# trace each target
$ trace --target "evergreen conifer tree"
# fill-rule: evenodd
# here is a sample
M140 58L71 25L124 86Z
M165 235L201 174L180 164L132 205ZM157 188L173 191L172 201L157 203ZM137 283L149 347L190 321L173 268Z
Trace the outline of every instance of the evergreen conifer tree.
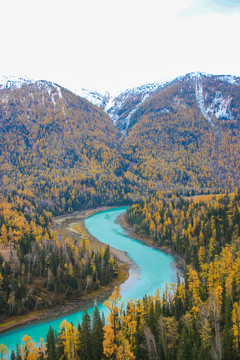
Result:
M80 356L81 360L92 360L93 358L92 338L91 323L91 319L86 309L84 312L84 313L81 326L81 339L80 352Z
M14 350L12 350L11 355L11 360L16 360L16 358Z
M93 354L93 360L102 359L103 355L103 341L104 337L103 326L104 325L102 320L100 316L99 310L98 310L97 306L95 306L92 323L92 342L93 348L92 346Z
M50 326L46 339L46 351L47 359L50 360L56 360L56 344L54 332L53 328Z

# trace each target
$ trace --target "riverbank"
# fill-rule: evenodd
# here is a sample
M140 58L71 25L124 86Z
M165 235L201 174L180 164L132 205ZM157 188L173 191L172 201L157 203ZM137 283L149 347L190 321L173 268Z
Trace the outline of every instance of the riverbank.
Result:
M97 291L79 299L65 300L65 303L51 308L36 311L20 316L9 319L0 325L0 332L1 332L30 323L39 322L48 319L50 320L61 316L77 312L88 305L94 305L95 300L99 302L105 300L112 292L115 286L118 286L126 281L129 277L130 269L137 267L124 251L118 250L110 246L111 254L118 260L120 271L117 279L116 279L106 287L102 287ZM79 238L84 238L90 241L90 243L96 250L102 248L106 247L106 245L97 240L95 237L88 233L83 220L99 212L116 208L114 207L103 207L101 208L80 211L70 215L61 216L54 219L55 224L54 228L61 240L61 236L67 236L73 239L77 236ZM183 274L184 264L183 259L170 249L157 246L147 239L140 238L137 234L134 233L134 228L129 226L121 215L117 218L117 222L126 230L130 237L134 238L150 247L155 248L175 257L178 261L173 263L178 271Z
M120 286L124 282L126 281L129 275L129 271L126 265L123 264L119 266L119 274L117 278L107 286L103 287L96 291L78 299L71 300L71 299L66 300L64 304L59 305L52 308L43 309L35 311L22 315L10 318L5 322L0 325L0 333L1 333L19 326L52 318L62 316L60 315L68 314L72 313L87 305L89 303L94 303L108 296L110 296L116 286Z
M78 299L69 299L64 301L64 304L62 304L49 308L33 311L23 315L12 317L0 324L0 333L1 333L19 326L48 319L75 312L80 308L88 304L110 296L116 286L119 286L128 279L130 267L135 265L133 263L124 252L110 247L111 254L113 255L119 264L119 272L118 277L105 287L101 287L96 291ZM69 232L89 240L92 247L96 250L100 250L100 248L104 248L106 245L98 241L96 238L89 234L84 224L84 220L93 215L99 212L113 208L115 207L102 207L95 209L83 210L70 215L60 216L54 219L53 229L58 233L58 236L69 236L68 231ZM70 219L74 217L78 222L69 223L65 232L61 226L65 219ZM78 225L80 231L77 231L74 225Z
M117 207L100 207L100 208L84 210L68 215L58 217L54 218L55 225L54 228L58 233L58 235L63 236L70 236L70 232L74 238L77 234L80 238L84 238L90 242L90 245L93 250L100 251L100 248L104 249L107 246L101 242L89 233L86 228L84 222L87 218L99 212L109 210ZM128 268L133 266L134 267L135 265L127 255L124 251L118 250L110 246L110 252L116 259L120 264L126 264ZM62 229L62 223L68 219L70 220L66 228ZM75 221L71 221L72 218Z
M163 252L176 258L176 262L174 263L174 267L175 265L177 271L179 271L181 277L184 278L185 262L184 258L182 257L178 254L172 249L167 247L161 246L156 245L151 239L147 238L140 237L139 235L135 233L135 228L127 223L125 216L125 214L120 214L122 215L119 215L116 221L116 222L124 228L127 233L128 236L133 238L139 241L148 246L159 250Z

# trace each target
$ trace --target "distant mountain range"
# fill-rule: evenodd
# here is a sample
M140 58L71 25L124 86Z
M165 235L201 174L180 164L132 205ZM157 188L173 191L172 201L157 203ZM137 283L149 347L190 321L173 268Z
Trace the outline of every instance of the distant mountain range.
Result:
M155 190L179 188L192 190L228 188L239 186L240 174L240 78L222 75L218 76L200 73L191 73L164 84L154 83L127 90L115 97L83 89L77 95L58 85L44 80L36 81L26 78L3 77L0 81L0 175L4 188L9 188L9 182L14 189L20 181L25 188L27 176L33 183L38 179L61 177L67 181L66 177L76 175L85 183L85 187L90 191L91 186L103 189L107 178L115 186L111 193L112 201L117 187L118 198L122 186L125 192L120 196L135 197Z
M126 134L128 127L130 123L130 119L137 109L147 98L152 96L157 92L177 82L182 81L191 80L197 84L201 84L196 91L196 95L199 106L205 117L208 117L207 112L211 113L218 118L225 118L229 116L227 108L227 104L224 103L219 96L215 100L214 108L212 107L205 110L204 107L201 83L207 79L211 80L230 84L240 86L240 78L235 76L225 75L214 75L198 72L186 74L188 75L178 77L172 81L160 83L156 82L125 90L116 96L111 96L110 92L102 93L82 88L73 92L77 95L87 100L107 113L111 118L113 122L119 130ZM39 81L35 81L27 77L3 76L0 80L0 89L13 88L20 88L23 84L40 83Z
M240 78L235 76L223 75L217 76L198 72L196 73L190 73L185 76L181 76L171 81L163 83L157 83L157 82L144 85L134 88L126 90L115 97L111 97L109 93L102 94L84 89L81 89L78 93L78 95L83 97L109 114L117 128L125 134L126 134L132 116L144 100L152 96L157 92L178 82L190 81L196 84L200 84L200 88L196 89L196 95L199 105L205 116L207 116L203 106L201 94L201 85L206 79L218 81L218 86L221 82L233 85L240 85ZM221 97L215 100L214 108L207 109L207 112L212 112L218 118L229 116L226 112L227 108L227 105L221 102Z
M131 159L141 164L138 169L142 167L144 171L138 170L141 175L151 163L154 170L151 173L153 178L169 181L171 178L173 184L182 183L186 185L190 183L202 187L223 186L227 188L239 184L240 168L240 144L239 140L240 120L240 104L239 100L240 90L240 78L227 76L216 76L198 73L192 73L182 77L178 78L155 92L139 105L137 109L132 115L129 121L127 135L123 148L123 154L132 153Z
M98 92L94 92L83 89L78 92L78 95L83 97L108 113L116 127L126 135L131 115L135 112L139 105L148 97L164 85L157 83L153 83L151 84L143 85L132 89L128 89L115 97L112 97L108 92L102 95Z

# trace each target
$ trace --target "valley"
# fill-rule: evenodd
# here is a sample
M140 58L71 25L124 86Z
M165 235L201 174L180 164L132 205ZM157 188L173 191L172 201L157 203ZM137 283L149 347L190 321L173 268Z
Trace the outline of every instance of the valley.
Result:
M86 90L79 91L80 96L56 84L43 80L38 81L22 78L5 78L0 81L0 297L0 317L2 322L34 312L39 313L52 308L65 309L65 305L74 300L89 299L96 294L122 282L127 277L124 262L130 266L128 280L113 292L104 305L108 308L107 321L103 320L97 310L92 309L92 320L85 311L74 318L58 321L54 329L61 329L53 335L49 322L44 329L47 345L39 345L39 339L33 337L34 341L20 331L24 344L16 349L12 342L6 343L13 352L11 358L26 359L28 350L32 358L63 359L88 359L86 347L95 348L88 341L98 325L99 334L92 336L99 345L98 351L103 359L157 359L172 360L203 359L203 354L209 359L238 359L240 354L239 267L240 214L239 209L240 153L240 105L239 100L240 78L231 76L190 73L163 84L155 83L124 91L115 97ZM138 241L131 239L131 261L115 249L120 245L121 251L128 252L124 245L127 236L115 221L122 211L127 211L121 223L131 228L137 238L146 240L151 247L142 246L138 253ZM179 257L184 278L176 275L176 267L171 266L169 251ZM90 224L87 233L83 222L88 213L100 207L106 210L84 221ZM53 227L54 216L64 227L69 217L71 231ZM154 256L159 253L155 247L166 251L161 255L169 260L168 264ZM83 218L70 222L78 211L84 211ZM89 234L112 247L99 245ZM141 261L141 271L131 265ZM99 359L95 352L89 359ZM157 271L160 262L164 267Z
M83 316L83 310L87 308L90 314L94 311L94 303L98 303L99 312L104 312L106 317L108 313L102 304L109 296L117 284L120 285L122 299L125 303L132 298L142 297L146 293L154 295L157 286L163 291L166 281L170 282L174 282L176 278L176 273L172 264L175 259L171 256L155 250L127 236L126 234L115 221L117 217L126 211L126 208L116 208L94 212L90 217L86 216L85 225L91 235L89 235L92 241L96 242L96 238L102 242L110 245L113 254L129 265L129 276L126 281L126 276L121 279L122 284L116 281L105 289L90 296L85 297L74 304L69 303L64 308L63 306L57 311L51 310L45 313L39 313L40 317L34 322L32 318L30 320L32 324L12 330L0 335L1 341L11 350L15 348L16 343L20 343L21 339L25 333L30 334L34 342L39 343L40 339L39 334L45 337L50 325L57 331L63 320L71 322L76 326ZM84 215L81 213L77 213L69 216L63 217L56 220L61 224L61 233L64 228L67 233L68 224L79 220ZM146 280L150 275L152 279L151 283ZM156 266L160 268L159 272L154 272ZM145 261L146 253L149 261ZM43 322L44 317L48 318Z

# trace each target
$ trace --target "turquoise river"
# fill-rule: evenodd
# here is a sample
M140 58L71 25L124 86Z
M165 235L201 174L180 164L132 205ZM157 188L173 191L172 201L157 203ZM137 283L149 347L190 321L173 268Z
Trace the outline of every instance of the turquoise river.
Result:
M125 252L135 265L130 267L129 278L120 287L123 302L133 299L142 298L145 294L152 295L159 289L162 294L166 283L176 283L177 273L174 265L175 259L171 256L156 249L147 246L139 241L132 238L126 235L126 231L116 222L117 217L126 211L127 207L119 207L112 209L99 212L85 220L85 225L89 233L95 237L100 241ZM81 318L83 313L83 306L82 308L69 314L59 317L31 323L8 331L0 335L0 342L7 346L10 351L15 348L16 344L21 344L21 340L26 333L38 344L40 337L45 338L50 325L58 331L60 323L64 320L71 322L76 325ZM106 314L106 310L103 304L106 298L98 304L99 310ZM92 303L87 306L89 313L93 311L94 304Z

